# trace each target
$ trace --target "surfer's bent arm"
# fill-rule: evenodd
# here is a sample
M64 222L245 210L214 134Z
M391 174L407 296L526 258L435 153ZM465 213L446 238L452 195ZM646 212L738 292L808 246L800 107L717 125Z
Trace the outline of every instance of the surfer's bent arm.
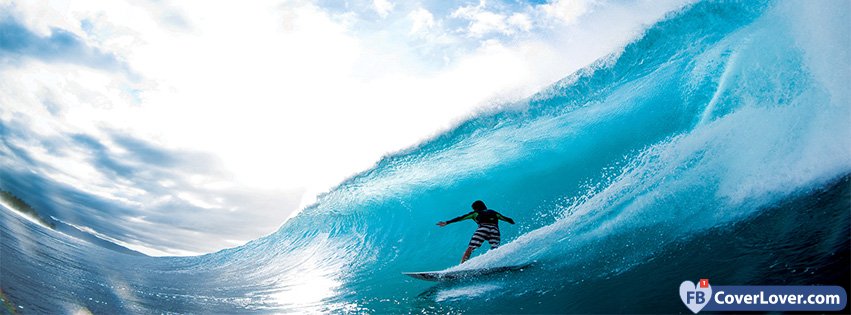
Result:
M515 224L514 220L510 218L505 216L498 213L497 214L497 218L500 220L502 220L511 224Z

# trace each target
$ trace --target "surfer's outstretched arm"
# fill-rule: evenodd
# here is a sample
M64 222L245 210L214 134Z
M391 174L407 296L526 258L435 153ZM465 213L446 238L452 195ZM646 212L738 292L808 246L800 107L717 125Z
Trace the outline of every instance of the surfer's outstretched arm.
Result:
M474 211L464 215L445 221L438 222L437 225L441 226L442 227L448 224L469 219L472 219L476 217L476 212Z

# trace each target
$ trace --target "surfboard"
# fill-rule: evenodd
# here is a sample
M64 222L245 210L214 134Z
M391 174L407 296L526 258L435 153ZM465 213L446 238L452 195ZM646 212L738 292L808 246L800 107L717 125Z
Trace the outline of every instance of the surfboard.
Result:
M472 278L514 271L520 271L532 265L530 264L525 264L521 265L507 266L484 268L449 271L438 271L416 272L402 272L404 274L417 279L429 281L448 281Z

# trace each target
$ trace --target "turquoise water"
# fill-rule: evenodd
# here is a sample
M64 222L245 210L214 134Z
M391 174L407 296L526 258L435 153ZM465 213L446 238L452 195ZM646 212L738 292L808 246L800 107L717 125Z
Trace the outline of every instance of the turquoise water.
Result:
M702 1L669 15L622 49L525 100L470 119L450 131L384 160L324 195L275 233L239 247L199 257L153 258L120 254L41 228L2 209L2 289L8 304L22 312L90 311L99 312L372 312L383 313L432 312L533 313L686 312L675 291L680 281L708 277L717 284L840 284L848 288L849 226L849 174L851 170L851 115L847 84L850 74L848 23L841 15L850 8L847 2ZM517 225L502 224L503 247L492 251L478 250L467 264L455 267L475 227L470 221L439 228L434 223L465 213L476 198L517 221ZM498 266L533 263L526 271L467 281L437 285L405 277L400 272ZM3 173L5 183L20 175L8 170Z

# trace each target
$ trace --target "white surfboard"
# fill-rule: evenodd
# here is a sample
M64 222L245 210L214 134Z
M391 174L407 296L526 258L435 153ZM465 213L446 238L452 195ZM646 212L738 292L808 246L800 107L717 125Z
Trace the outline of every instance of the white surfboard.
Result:
M515 271L521 271L526 268L527 268L532 264L522 264L524 265L506 266L485 268L448 271L407 272L403 272L403 274L410 276L414 278L429 281L448 281L455 280L478 277L500 273Z

